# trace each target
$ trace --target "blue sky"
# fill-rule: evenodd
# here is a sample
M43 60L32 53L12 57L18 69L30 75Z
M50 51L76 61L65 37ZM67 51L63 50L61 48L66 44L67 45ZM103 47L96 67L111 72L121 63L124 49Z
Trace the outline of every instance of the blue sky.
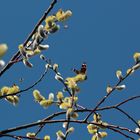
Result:
M85 82L80 84L81 91L79 94L79 103L88 107L94 107L97 102L104 96L106 95L105 89L108 84L113 85L118 81L115 75L116 70L121 69L125 73L128 68L134 64L133 54L140 51L140 17L139 19L140 10L139 6L140 2L139 0L131 1L133 0L91 0L83 1L79 0L63 1L59 0L57 5L51 13L52 14L61 8L65 10L68 9L72 9L73 15L67 23L69 27L66 31L61 25L61 30L55 34L50 36L46 43L50 45L49 51L43 53L54 62L59 64L61 74L65 77L72 76L71 67L79 68L83 62L86 62L88 67L88 80ZM47 8L51 0L47 1L43 0L42 1L26 0L22 1L16 0L12 1L6 0L0 0L0 43L7 43L9 47L7 55L4 58L7 62L17 50L17 45L23 43L29 33ZM32 96L32 90L22 95L18 106L14 107L4 100L0 101L1 110L0 111L1 116L0 123L0 130L19 125L35 121L44 118L45 116L54 112L56 108L52 107L49 109L45 110L35 103ZM44 70L44 64L39 59L39 57L36 57L31 60L34 65L34 69L28 69L21 63L15 65L0 78L0 87L6 85L10 86L14 83L18 84L22 89L28 86L38 79ZM119 102L131 96L139 95L140 89L139 85L140 81L140 72L137 71L123 83L126 84L126 90L119 92L115 91L114 93L102 106L114 104ZM50 72L41 83L33 89L40 89L43 95L47 97L47 94L51 92L55 93L64 87L54 79L54 74ZM116 111L103 111L103 120L104 120L117 125L121 124L123 126L130 127L134 129L135 127L127 118ZM77 125L74 133L68 138L74 140L78 138L83 140L92 138L87 132L86 126ZM130 113L136 120L140 119L139 106L140 104L138 100L137 101L131 102L121 107ZM51 135L53 140L55 137L55 131L58 130L61 125L52 125L46 127L45 133L41 133L40 137L46 134L46 133ZM121 139L125 140L127 139L108 130L108 139ZM20 77L24 77L24 83L19 83ZM20 134L26 134L23 130L22 132L17 132ZM4 140L6 138L0 138ZM28 130L33 131L34 129Z

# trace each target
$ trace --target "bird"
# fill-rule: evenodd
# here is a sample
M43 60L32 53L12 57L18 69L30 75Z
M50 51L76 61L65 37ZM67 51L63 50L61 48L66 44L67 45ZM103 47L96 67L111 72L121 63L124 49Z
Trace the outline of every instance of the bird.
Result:
M86 63L84 63L81 65L81 69L79 70L78 70L74 68L71 70L77 74L86 74L87 70L87 66Z

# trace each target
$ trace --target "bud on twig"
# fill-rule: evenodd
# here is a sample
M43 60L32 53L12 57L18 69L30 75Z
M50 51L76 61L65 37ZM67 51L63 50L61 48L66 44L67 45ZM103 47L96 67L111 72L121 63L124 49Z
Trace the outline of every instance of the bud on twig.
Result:
M121 86L116 86L115 89L120 90L122 90L126 88L126 86L124 85L119 85Z
M132 67L133 70L136 70L140 68L140 63L137 64Z
M112 91L113 88L111 86L107 86L106 91L108 94Z
M40 56L40 59L45 60L45 57L42 53Z
M119 70L117 70L116 73L117 78L120 80L124 79L123 78L122 72Z
M0 60L0 69L1 69L5 66L5 62L2 60Z
M45 44L47 45L44 45L40 44L39 46L38 44L38 49L41 50L47 50L49 47L49 45Z
M55 79L59 81L63 81L63 78L59 75L61 74L56 74L55 77Z
M28 61L28 59L24 58L23 61L24 65L31 68L33 67L33 64Z

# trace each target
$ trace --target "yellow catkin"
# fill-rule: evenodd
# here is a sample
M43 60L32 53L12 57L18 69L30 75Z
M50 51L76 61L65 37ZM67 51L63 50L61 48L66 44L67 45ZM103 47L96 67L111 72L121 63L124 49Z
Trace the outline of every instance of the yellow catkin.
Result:
M43 100L40 102L40 105L46 108L50 106L51 104L52 106L53 101L51 100L45 100L47 99Z
M39 102L45 99L40 93L38 90L34 90L33 93L33 95L35 99L35 101L38 101Z
M0 44L0 57L4 56L8 49L8 46L5 44Z
M44 140L50 140L50 136L46 135L45 137L44 135Z
M63 93L62 92L58 92L56 96L58 100L62 100L64 97Z

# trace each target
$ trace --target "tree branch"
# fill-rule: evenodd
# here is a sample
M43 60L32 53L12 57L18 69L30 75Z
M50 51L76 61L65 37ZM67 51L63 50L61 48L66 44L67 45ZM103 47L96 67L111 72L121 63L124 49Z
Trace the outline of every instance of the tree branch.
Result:
M117 86L119 85L131 74L132 70L132 69L128 72L130 73L127 73L125 77L124 77L120 80L118 81L116 85L112 88L111 92L109 93L100 100L94 108L87 116L85 119L86 122L90 116L94 113L101 104L105 102L105 101L113 92L114 91L115 91Z
M48 120L39 122L35 122L28 124L23 125L16 127L0 131L0 134L2 138L4 133L5 134L19 130L25 129L39 125L52 123L59 123L68 122L68 121L72 123L87 124L93 124L98 126L107 128L112 130L113 129L118 129L122 131L126 131L133 134L140 136L140 134L139 134L132 130L124 127L113 125L110 124L106 125L105 125L101 123L93 122L94 121L90 122L85 122L85 120L73 120L62 119L58 120Z
M27 91L31 89L39 83L40 83L47 73L48 72L48 68L47 70L46 68L44 72L37 81L30 86L22 90L20 90L20 91L13 94L8 94L1 96L0 95L0 99L2 99L8 96L18 95L19 94L23 92Z
M30 33L25 41L24 40L23 46L26 46L28 42L36 31L38 27L45 19L50 12L54 7L54 6L57 2L57 0L53 0L49 7L45 12L38 22L35 26L31 33ZM0 72L0 78L4 73L5 72L15 63L11 63L14 61L19 57L20 53L21 52L17 51L10 60L7 64Z
M19 140L26 139L31 140L35 139L33 140L43 140L45 139L35 138L31 138L26 136L16 135L9 134L5 134L1 136L0 137L4 136L2 137L8 137L13 138Z
M115 107L115 109L116 109L125 115L135 124L136 124L136 125L139 129L140 127L136 120L133 118L126 112L118 107Z

